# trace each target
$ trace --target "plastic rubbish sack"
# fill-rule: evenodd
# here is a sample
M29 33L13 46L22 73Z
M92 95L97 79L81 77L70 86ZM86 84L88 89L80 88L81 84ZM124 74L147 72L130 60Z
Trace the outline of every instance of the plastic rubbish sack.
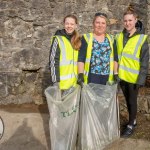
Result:
M0 118L0 140L2 138L4 131L4 123L1 117Z
M61 96L61 92L58 88L57 86L49 86L45 91L45 93L47 101L50 114L49 126L50 130L51 148L51 150L74 150L76 145L77 133L78 129L79 115L79 108L80 92L81 92L80 85L73 89L75 90L70 90L69 89L70 93L66 92L68 93L62 97Z
M119 138L119 125L118 104L116 96L117 86L118 85L107 85L93 84L89 84L83 86L81 94L80 118L79 125L79 135L78 139L77 150L102 150L107 145L115 140Z

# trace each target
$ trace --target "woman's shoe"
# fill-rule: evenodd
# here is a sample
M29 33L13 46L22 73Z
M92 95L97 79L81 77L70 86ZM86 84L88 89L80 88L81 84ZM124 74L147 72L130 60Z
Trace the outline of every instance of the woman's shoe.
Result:
M127 125L127 126L123 132L122 131L121 137L123 138L127 138L132 135L134 131L135 125Z

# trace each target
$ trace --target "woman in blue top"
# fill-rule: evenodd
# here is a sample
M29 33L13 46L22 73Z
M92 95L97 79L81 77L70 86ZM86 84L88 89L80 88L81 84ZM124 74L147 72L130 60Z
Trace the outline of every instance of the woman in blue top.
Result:
M114 74L117 74L117 63L118 59L116 49L113 50L113 39L112 35L107 34L106 31L108 20L107 15L103 13L96 13L93 20L93 32L85 35L82 38L82 44L79 52L78 63L78 82L81 86L83 82L88 83L93 83L106 85L110 78L112 77L111 81L112 80L114 80L113 78ZM117 75L115 75L115 80L116 78L117 80ZM113 58L110 58L112 54ZM89 66L88 63L88 59L89 61ZM89 45L91 44L92 46ZM90 55L88 54L91 53Z

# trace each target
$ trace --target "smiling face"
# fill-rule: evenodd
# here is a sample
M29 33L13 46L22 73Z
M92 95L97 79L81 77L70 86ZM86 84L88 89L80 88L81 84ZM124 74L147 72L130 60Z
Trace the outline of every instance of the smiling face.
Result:
M77 24L75 19L70 17L66 17L68 18L65 18L64 22L64 26L65 30L68 34L72 34L75 30L77 28Z
M134 32L136 30L135 25L137 21L137 18L132 14L128 14L124 15L124 28L130 33Z
M106 32L106 29L107 25L106 18L99 16L97 17L96 17L93 23L94 33L98 35L103 34L107 33Z

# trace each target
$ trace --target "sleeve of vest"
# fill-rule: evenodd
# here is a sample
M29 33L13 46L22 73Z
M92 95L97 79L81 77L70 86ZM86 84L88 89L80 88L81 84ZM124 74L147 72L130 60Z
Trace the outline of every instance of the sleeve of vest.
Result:
M146 77L148 73L149 65L149 50L148 41L146 40L142 47L140 57L140 70L137 82L137 84L142 85L146 84L145 83Z
M78 58L78 62L82 62L85 63L87 50L87 43L85 39L83 38L85 37L82 37L81 42L81 46L79 52Z
M50 48L49 59L49 63L50 75L52 83L59 82L60 82L60 73L59 69L60 55L60 49L59 47L57 38L54 38L52 42L52 44Z

